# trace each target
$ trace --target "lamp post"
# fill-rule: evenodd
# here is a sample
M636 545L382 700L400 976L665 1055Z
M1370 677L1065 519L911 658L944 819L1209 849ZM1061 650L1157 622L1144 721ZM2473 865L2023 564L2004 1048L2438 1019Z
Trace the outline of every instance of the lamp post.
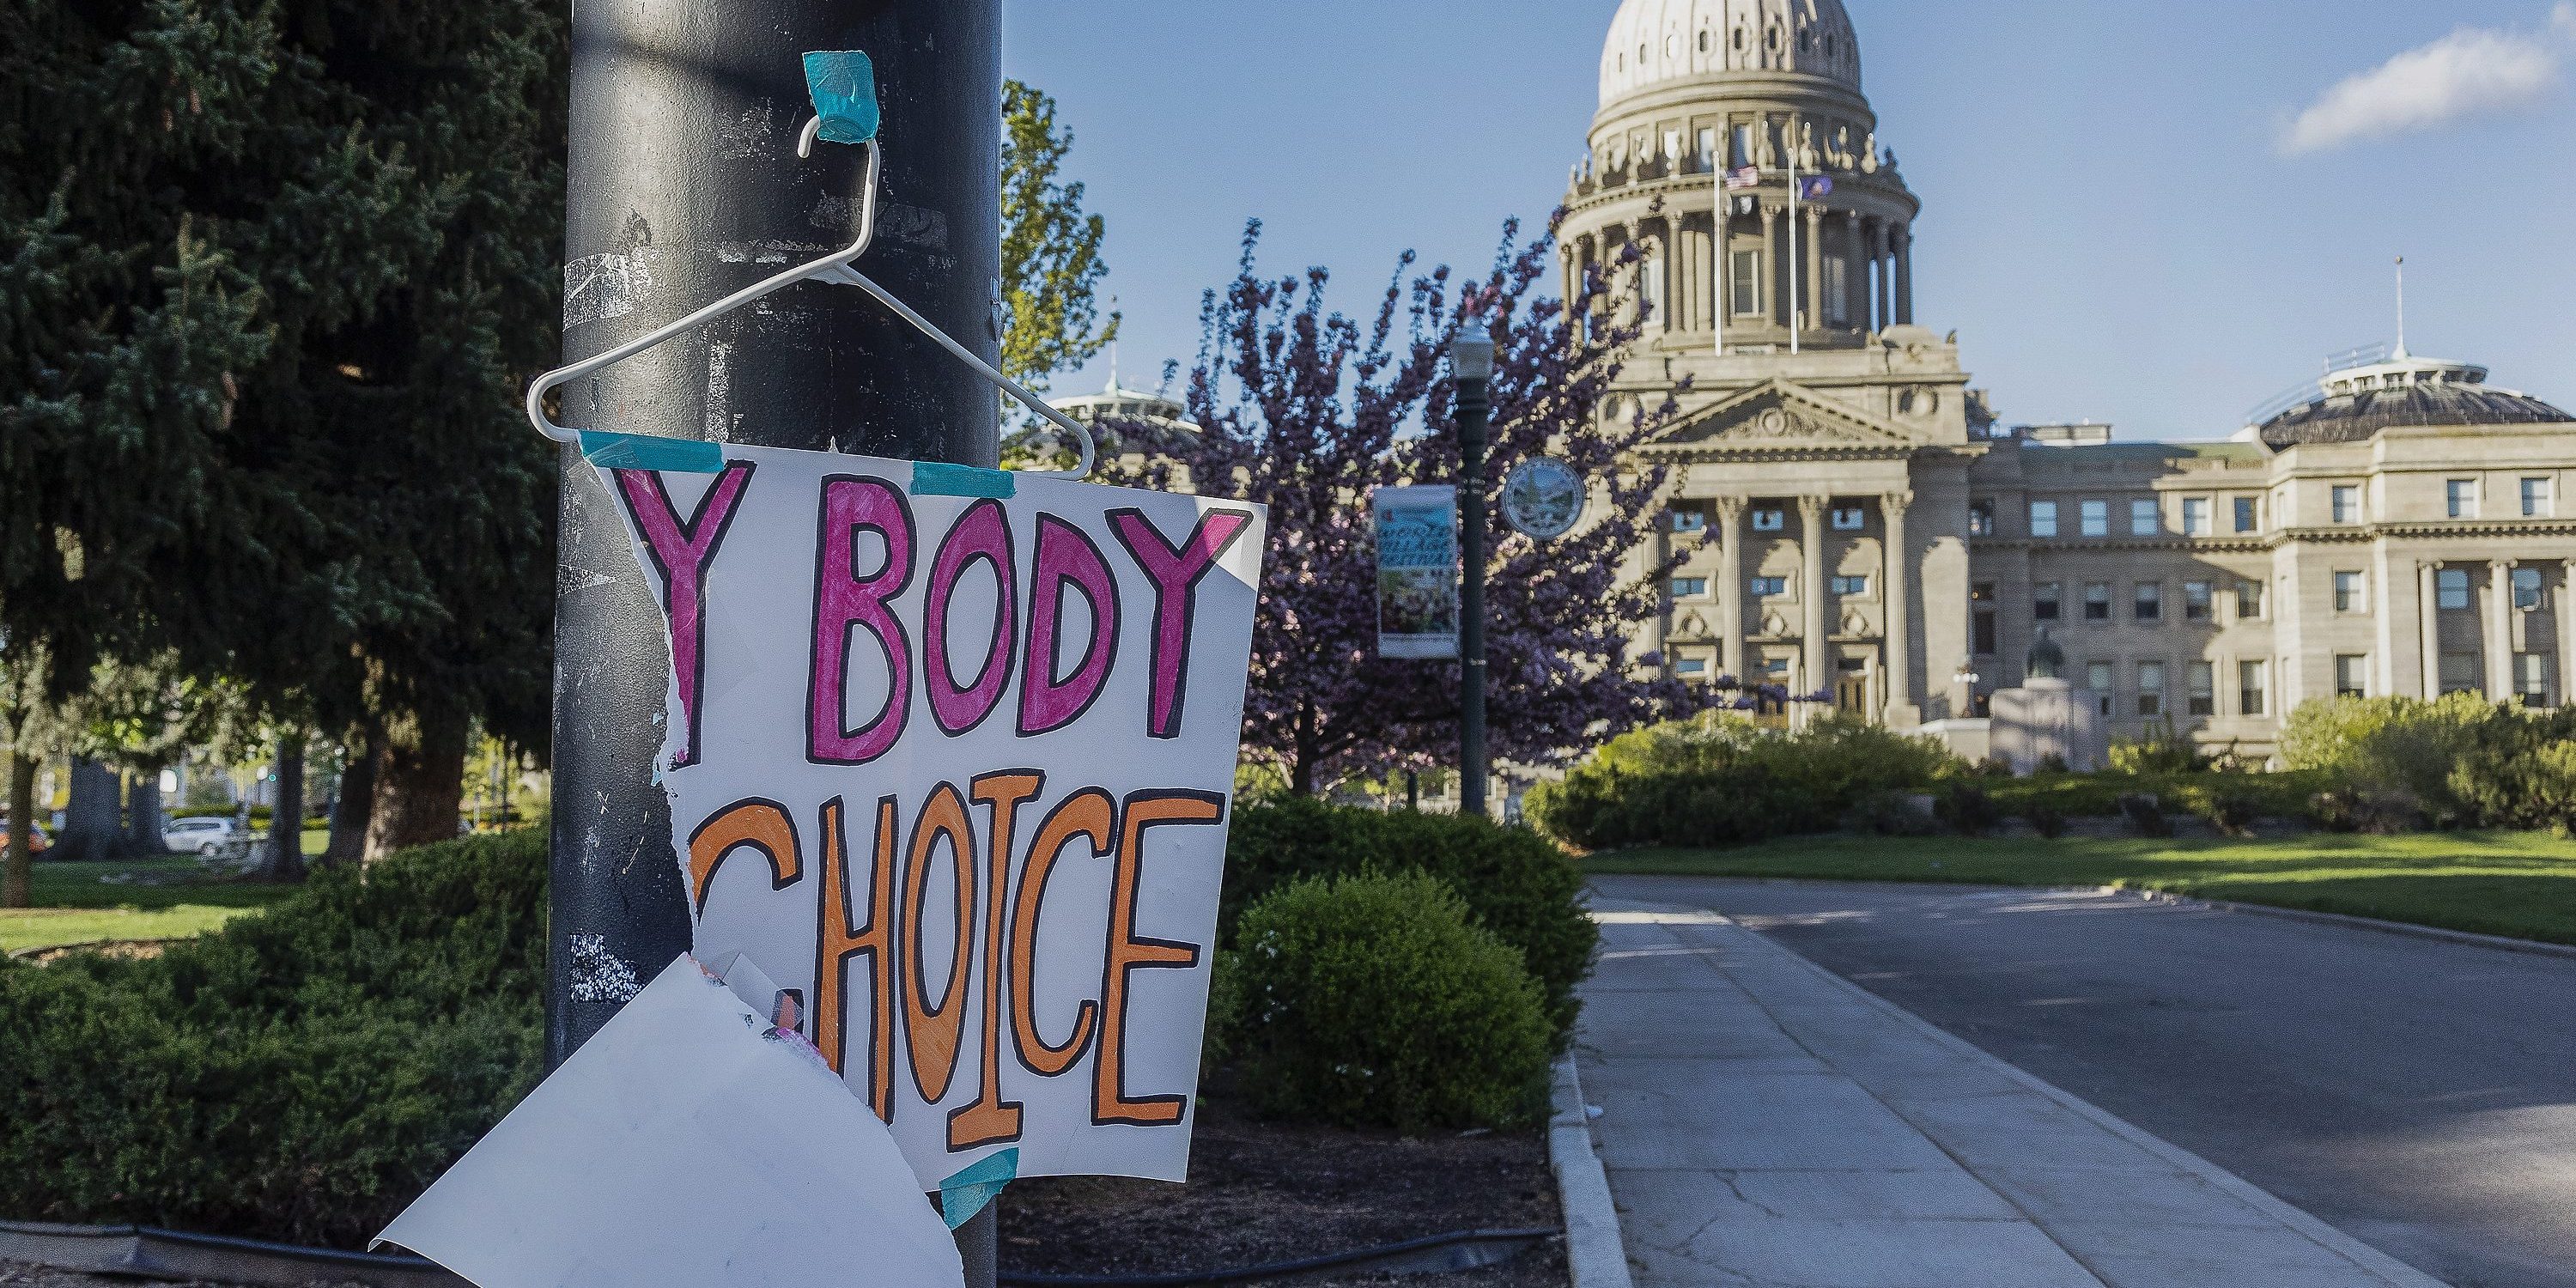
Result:
M1461 717L1461 809L1465 814L1487 814L1486 690L1487 668L1484 629L1484 599L1486 568L1486 449L1494 343L1480 333L1453 339L1447 351L1456 386L1455 411L1460 447L1459 506L1459 545L1464 574L1460 644L1462 666Z

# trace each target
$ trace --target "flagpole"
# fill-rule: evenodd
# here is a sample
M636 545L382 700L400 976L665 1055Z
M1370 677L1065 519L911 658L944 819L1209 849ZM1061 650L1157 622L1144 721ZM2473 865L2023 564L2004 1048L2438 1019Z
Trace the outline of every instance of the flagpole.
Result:
M1729 283L1727 167L1719 163L1727 142L1722 134L1713 135L1708 157L1713 186L1712 265L1712 325L1714 354L1723 357L1725 350L1725 320L1730 302L1728 297Z
M1789 204L1788 208L1790 231L1788 250L1788 278L1791 296L1790 305L1791 354L1799 354L1802 317L1803 290L1800 278L1801 253L1800 238L1800 182L1796 144L1793 137L1788 143Z

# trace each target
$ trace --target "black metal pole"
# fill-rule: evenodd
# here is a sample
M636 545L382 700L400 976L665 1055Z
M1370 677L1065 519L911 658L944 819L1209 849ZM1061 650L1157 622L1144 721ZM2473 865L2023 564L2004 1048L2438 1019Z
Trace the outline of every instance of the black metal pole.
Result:
M1465 814L1486 815L1487 803L1485 598L1487 504L1485 478L1490 385L1485 378L1461 377L1456 398L1461 456L1459 488L1460 520L1459 546L1464 575L1461 609L1462 707L1461 730L1461 809Z
M800 160L794 142L811 112L800 56L814 50L864 50L875 63L884 115L879 230L862 269L963 344L999 361L1000 0L777 0L755 5L710 5L701 0L629 0L573 6L564 347L569 360L600 353L793 263L825 254L852 240L863 150L825 143ZM653 780L668 667L660 612L603 489L567 450L560 502L548 1059L556 1064L605 1024L636 987L691 944L664 794ZM997 463L998 402L988 385L859 290L807 282L562 389L558 422L580 428L991 466ZM988 1211L960 1232L967 1259L991 1283L993 1221Z

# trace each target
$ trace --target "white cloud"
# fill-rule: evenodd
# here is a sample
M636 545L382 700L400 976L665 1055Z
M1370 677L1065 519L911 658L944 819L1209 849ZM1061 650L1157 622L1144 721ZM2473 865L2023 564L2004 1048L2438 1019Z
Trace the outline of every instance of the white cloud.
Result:
M2283 151L2294 154L2324 151L2359 141L2440 125L2485 113L2508 111L2536 103L2559 84L2564 40L2576 39L2576 0L2563 0L2552 9L2549 33L2465 28L2335 84L2290 123L2282 141Z

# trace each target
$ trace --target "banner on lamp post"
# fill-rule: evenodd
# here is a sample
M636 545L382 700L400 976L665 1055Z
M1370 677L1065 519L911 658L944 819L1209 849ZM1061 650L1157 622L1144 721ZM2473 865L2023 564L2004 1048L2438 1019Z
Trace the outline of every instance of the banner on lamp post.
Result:
M1371 496L1378 569L1377 590L1380 656L1401 659L1457 659L1460 633L1458 512L1455 486L1376 487Z
M748 960L779 985L779 1009L883 1121L926 1190L1005 1149L1017 1149L1017 1175L1113 1174L1176 1181L1185 1176L1265 522L1258 509L1207 499L861 456L586 436L584 445L666 613L672 677L656 774L670 801L672 861L682 868L700 961Z

